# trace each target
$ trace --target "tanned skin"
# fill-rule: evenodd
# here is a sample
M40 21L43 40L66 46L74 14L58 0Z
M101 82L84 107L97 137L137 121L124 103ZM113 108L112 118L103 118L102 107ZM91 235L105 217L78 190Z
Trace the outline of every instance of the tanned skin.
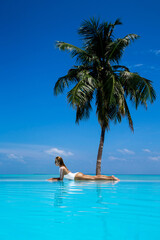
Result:
M119 181L119 179L112 175L113 176L99 175L94 176L88 175L86 175L80 172L79 172L75 175L75 179L73 180L92 180L96 181L97 180L114 181ZM60 169L60 177L58 178L53 178L47 179L50 181L62 181L64 177L64 175L66 175L70 172L64 163L62 158L60 157L56 157L55 160L55 165L59 167Z

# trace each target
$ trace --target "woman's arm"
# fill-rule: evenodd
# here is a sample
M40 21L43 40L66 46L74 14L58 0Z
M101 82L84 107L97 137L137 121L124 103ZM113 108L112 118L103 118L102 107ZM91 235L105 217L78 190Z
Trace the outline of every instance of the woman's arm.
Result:
M64 171L63 167L60 167L60 180L63 180L64 176Z
M61 179L59 178L52 178L48 179L48 181L59 181Z
M51 181L62 181L64 176L63 166L62 168L61 166L60 171L60 177L58 178L51 178L47 180Z

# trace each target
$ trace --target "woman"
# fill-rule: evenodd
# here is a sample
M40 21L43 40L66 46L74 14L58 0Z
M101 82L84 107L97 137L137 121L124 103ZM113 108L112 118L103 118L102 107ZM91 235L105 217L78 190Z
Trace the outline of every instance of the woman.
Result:
M114 176L97 175L96 176L86 175L82 174L84 173L78 172L74 173L70 172L64 163L62 158L58 156L58 157L55 158L55 165L58 166L59 166L60 170L60 177L58 178L51 178L47 180L52 181L58 181L63 180L63 178L69 179L72 180L106 180L119 181L119 179Z

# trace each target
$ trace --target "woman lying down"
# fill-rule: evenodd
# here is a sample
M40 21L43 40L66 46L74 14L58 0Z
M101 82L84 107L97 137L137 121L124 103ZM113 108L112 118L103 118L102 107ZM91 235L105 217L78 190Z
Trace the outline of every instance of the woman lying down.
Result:
M95 180L93 181L100 180L115 181L119 181L119 179L112 175L113 176L99 175L94 176L88 175L86 175L80 172L73 173L69 171L65 164L64 163L62 158L58 156L58 157L55 158L55 165L59 167L60 173L60 177L58 178L51 178L47 180L52 181L60 181L64 179L62 178L65 178L71 180Z

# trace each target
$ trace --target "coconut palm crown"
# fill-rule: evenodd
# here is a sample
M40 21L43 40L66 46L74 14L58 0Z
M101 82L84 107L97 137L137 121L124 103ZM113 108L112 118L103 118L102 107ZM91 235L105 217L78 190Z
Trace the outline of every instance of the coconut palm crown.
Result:
M127 117L131 129L133 132L133 123L127 102L130 100L134 105L137 110L139 105L144 105L147 109L147 102L153 103L156 98L156 94L151 81L142 77L137 73L130 72L129 68L128 68L119 64L126 47L130 45L130 43L137 39L139 36L135 34L129 34L122 38L115 38L113 34L115 27L122 24L118 18L114 23L102 22L102 23L98 20L91 18L91 19L83 21L78 31L79 34L82 40L82 48L77 47L68 43L62 42L57 42L56 46L61 50L69 51L76 60L77 65L70 69L66 75L59 78L54 87L54 94L57 95L63 92L65 88L70 88L67 96L68 102L76 111L76 121L77 123L84 118L89 118L90 111L92 110L92 105L95 104L97 117L101 127L101 135L97 158L96 173L97 175L101 174L101 163L104 140L106 130L109 130L110 121L121 122L122 117Z

